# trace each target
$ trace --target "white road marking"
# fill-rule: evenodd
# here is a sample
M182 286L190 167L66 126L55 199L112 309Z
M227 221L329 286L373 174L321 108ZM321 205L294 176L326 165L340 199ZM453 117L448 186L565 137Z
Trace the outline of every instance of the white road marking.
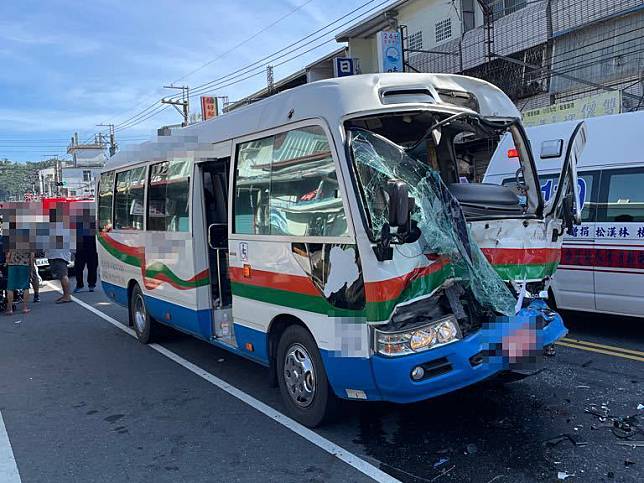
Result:
M259 400L194 364L175 353L158 344L151 344L147 346L172 360L191 372L252 407L315 445L346 463L375 481L393 483L399 481L363 459L311 430ZM72 296L73 301L132 337L136 337L135 331L103 312L77 298ZM48 283L49 286L60 292L58 288Z
M11 445L1 413L0 414L0 482L5 483L21 483L21 479L18 470Z

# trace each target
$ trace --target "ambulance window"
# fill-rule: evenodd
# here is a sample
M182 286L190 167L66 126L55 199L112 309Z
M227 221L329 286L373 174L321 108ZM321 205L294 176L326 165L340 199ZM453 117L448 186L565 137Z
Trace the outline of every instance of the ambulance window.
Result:
M562 153L563 143L563 139L557 139L551 140L543 141L541 147L540 158L545 159L552 158L556 158L560 157Z
M593 208L595 203L592 197L595 175L594 173L578 173L578 185L580 198L580 202L582 207L582 222L593 221ZM551 174L549 175L540 175L539 178L542 196L546 204L555 195L559 178L559 174ZM513 179L506 179L501 183L516 192L516 181Z
M644 186L644 169L640 168L636 170L629 170L629 172L613 173L609 174L607 203L602 208L603 215L601 221L618 222L644 222L644 191L641 186Z

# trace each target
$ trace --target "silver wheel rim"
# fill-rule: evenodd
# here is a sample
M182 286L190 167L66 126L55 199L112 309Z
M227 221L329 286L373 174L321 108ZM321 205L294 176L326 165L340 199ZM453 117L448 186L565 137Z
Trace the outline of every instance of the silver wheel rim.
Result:
M137 295L135 302L134 319L135 324L137 329L139 333L143 333L145 329L146 321L146 316L145 305L143 299L141 295Z
M295 404L301 407L308 407L313 401L316 389L316 379L314 367L310 356L305 348L300 344L296 343L291 345L286 352L284 363L284 379L288 393Z

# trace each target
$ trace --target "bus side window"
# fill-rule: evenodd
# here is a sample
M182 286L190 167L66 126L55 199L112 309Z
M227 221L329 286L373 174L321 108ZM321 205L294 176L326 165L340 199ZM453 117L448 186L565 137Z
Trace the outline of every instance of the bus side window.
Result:
M328 140L322 127L312 126L281 133L265 138L241 144L237 152L237 171L235 183L235 234L263 234L297 236L345 236L348 230L334 164Z
M127 171L121 172L116 174L116 189L114 205L114 229L139 230L143 230L144 208L145 167L141 166Z
M269 234L268 216L269 210L269 197L271 178L271 167L273 152L273 135L265 138L244 143L239 146L237 152L237 161L235 183L235 195L234 206L235 212L234 225L235 233L244 234Z
M190 181L189 170L191 166L187 161L169 161L151 165L149 179L147 229L153 231L189 232L189 191Z
M115 173L113 172L103 173L100 178L98 192L98 207L99 229L101 231L110 231L112 227L112 214L114 191L113 193Z
M271 174L270 209L270 224L271 234L298 236L341 236L347 234L347 225L333 159L328 140L322 127L313 126L294 130L275 136Z

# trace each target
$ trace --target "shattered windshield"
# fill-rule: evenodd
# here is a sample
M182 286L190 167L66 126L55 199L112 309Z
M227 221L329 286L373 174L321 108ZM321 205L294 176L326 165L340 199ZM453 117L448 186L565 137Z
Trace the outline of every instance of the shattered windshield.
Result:
M506 315L513 315L516 301L508 288L489 263L470 235L460 205L450 193L438 174L426 165L408 156L403 148L378 135L364 129L350 129L349 140L357 175L373 237L378 238L388 219L388 205L387 184L389 180L403 181L408 185L409 193L415 200L415 208L411 215L422 233L418 243L420 247L419 262L426 260L425 254L440 254L449 257L453 277L464 280L479 302L485 307Z

